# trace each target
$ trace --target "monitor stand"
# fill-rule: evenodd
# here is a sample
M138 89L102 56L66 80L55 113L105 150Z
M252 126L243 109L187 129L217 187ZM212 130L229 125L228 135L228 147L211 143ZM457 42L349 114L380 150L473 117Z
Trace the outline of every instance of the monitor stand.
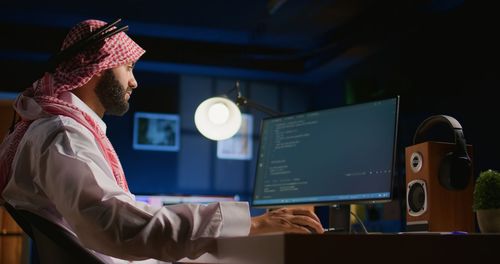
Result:
M344 204L340 205L333 205L329 206L329 227L327 232L330 233L349 234L351 230L350 217L350 210L351 212L350 204Z

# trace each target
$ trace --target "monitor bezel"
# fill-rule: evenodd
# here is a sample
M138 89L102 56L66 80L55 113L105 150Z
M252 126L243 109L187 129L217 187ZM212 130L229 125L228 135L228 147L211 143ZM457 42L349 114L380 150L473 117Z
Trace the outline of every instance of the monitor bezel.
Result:
M382 199L361 199L345 200L329 201L307 202L285 203L255 204L255 199L257 180L257 174L260 155L257 155L253 188L252 193L252 198L250 204L252 208L276 208L289 206L310 205L316 206L333 205L358 204L372 204L387 203L394 200L394 192L395 194L394 185L396 176L395 171L397 159L397 149L398 135L399 117L400 95L380 99L344 105L311 111L298 112L276 116L264 117L260 125L258 149L257 153L260 153L262 141L260 140L263 130L264 122L275 119L280 118L310 113L313 113L349 107L353 107L358 105L374 103L384 101L395 100L395 112L393 143L393 156L391 170L391 178L389 196Z

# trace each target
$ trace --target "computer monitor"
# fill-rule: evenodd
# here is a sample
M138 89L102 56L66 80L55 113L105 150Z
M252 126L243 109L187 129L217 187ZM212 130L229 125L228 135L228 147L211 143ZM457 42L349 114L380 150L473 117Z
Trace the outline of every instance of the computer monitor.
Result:
M399 104L399 96L393 98L339 107L323 110L266 118L262 121L252 206L268 208L303 204L322 205L385 202L390 201L393 196L392 186L394 173Z

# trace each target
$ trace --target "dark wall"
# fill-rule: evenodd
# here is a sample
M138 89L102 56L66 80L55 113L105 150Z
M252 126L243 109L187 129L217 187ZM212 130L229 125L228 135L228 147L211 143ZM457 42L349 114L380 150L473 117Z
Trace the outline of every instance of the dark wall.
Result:
M493 32L497 31L492 22L487 20L493 17L485 8L475 9L465 5L452 11L436 14L416 23L411 31L399 40L391 42L378 52L357 65L336 76L321 86L317 87L315 107L322 108L333 106L339 102L324 99L343 95L343 104L367 101L399 95L401 99L398 142L397 177L395 183L396 198L399 203L401 219L404 218L405 169L404 148L413 144L413 137L417 127L423 120L432 115L445 114L456 118L462 126L467 143L473 146L474 177L478 176L480 171L491 169L500 170L500 155L497 137L500 124L496 120L498 105L497 95L500 84L497 65L499 57L498 44ZM446 126L436 126L425 139L454 142L452 130ZM341 89L343 93L333 88Z
M392 43L380 53L346 72L343 81L352 101L364 101L396 95L401 95L400 124L400 143L404 146L411 145L413 136L417 127L425 118L435 114L446 114L454 117L461 123L467 141L474 146L475 154L474 162L476 171L499 167L500 156L496 150L497 143L495 139L498 123L489 118L496 115L496 90L500 84L498 75L490 61L498 56L497 46L492 43L499 43L487 34L492 25L470 21L470 11L464 7L439 16L434 16L420 23L413 34L409 35L399 43ZM455 141L449 132L448 137L437 139L448 141Z

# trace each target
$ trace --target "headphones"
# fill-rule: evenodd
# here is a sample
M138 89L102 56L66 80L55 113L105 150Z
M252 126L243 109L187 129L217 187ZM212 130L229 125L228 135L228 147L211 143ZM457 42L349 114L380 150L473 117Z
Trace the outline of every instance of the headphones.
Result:
M439 123L444 123L453 129L455 140L455 147L453 151L446 154L444 158L441 161L439 167L439 181L442 186L450 190L462 190L466 188L470 180L471 170L471 160L467 153L465 140L461 125L459 123L455 118L445 115L434 115L426 119L418 126L413 139L414 144L421 143L421 139L423 135L430 128Z
M128 26L117 27L110 30L110 28L118 24L122 19L117 19L116 21L107 24L103 26L88 36L78 41L72 45L54 55L50 58L48 62L47 71L53 73L59 64L64 61L74 56L86 48L93 44L103 40L121 32L128 30Z

